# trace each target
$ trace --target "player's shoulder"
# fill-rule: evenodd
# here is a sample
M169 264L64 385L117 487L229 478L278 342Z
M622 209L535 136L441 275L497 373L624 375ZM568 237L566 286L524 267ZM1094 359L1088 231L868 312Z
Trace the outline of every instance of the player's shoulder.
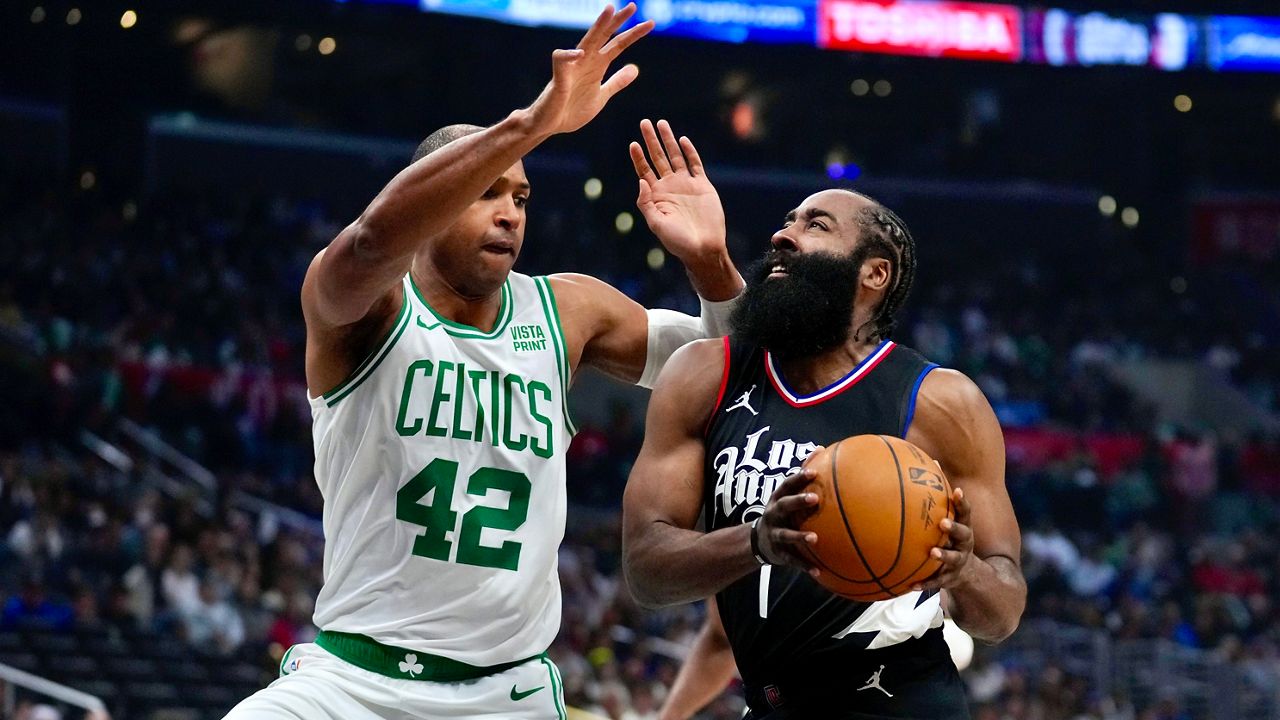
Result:
M926 375L920 386L913 419L907 439L922 445L928 451L949 456L962 449L974 447L978 442L995 441L1001 434L999 423L993 409L978 385L963 372L946 368L935 368Z
M961 407L977 404L988 405L987 400L978 385L963 372L951 368L935 367L922 380L919 392L920 402L927 402L945 407Z
M726 369L729 344L727 337L694 340L681 347L672 355L663 368L655 386L655 392L662 389L684 395L691 394L700 394L719 389Z

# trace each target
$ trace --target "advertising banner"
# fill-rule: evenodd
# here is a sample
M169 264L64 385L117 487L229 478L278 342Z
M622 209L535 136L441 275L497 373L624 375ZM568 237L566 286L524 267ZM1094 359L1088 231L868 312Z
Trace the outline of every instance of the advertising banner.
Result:
M1018 61L1022 56L1021 11L1013 5L915 0L820 0L818 18L819 46L830 49L922 56L977 59L1008 62Z
M1056 8L1029 12L1027 16L1028 60L1058 66L1126 65L1155 67L1166 70L1181 70L1198 59L1199 28L1194 18L1170 13L1138 17L1118 16L1096 11L1079 14Z
M700 38L725 42L791 43L814 44L816 37L816 0L640 0L637 20L654 20L656 33Z
M1209 19L1208 44L1208 60L1211 67L1216 70L1280 71L1280 18L1216 16Z
M531 26L549 26L586 29L593 22L606 5L610 4L609 0L421 0L420 8L425 11L490 18L512 24Z

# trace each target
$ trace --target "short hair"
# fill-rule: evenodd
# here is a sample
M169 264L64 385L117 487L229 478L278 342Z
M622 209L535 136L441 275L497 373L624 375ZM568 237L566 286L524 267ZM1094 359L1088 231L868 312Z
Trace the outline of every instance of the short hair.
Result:
M448 144L458 139L485 130L480 126L465 124L455 124L443 127L432 133L419 144L412 157L411 164L442 148Z
M862 231L860 241L869 244L868 257L881 257L890 261L893 268L887 293L874 312L870 322L875 337L883 340L889 338L896 326L896 313L906 301L915 279L917 264L917 258L915 241L906 224L898 215L873 198L860 193L856 193L874 204L858 212L857 221Z

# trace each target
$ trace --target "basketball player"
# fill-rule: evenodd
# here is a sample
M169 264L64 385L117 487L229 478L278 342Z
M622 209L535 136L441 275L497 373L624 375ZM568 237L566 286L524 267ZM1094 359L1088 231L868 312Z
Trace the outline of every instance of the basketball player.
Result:
M692 343L675 354L660 377L650 401L645 441L624 496L624 567L631 590L642 604L656 607L713 596L746 691L751 718L968 718L963 688L942 636L943 610L939 590L946 588L950 612L959 626L977 638L997 643L1016 629L1027 592L1019 566L1020 534L1004 484L1004 451L1000 427L981 391L962 373L941 369L888 338L915 276L916 248L907 228L895 214L867 197L845 190L826 190L805 199L773 237L771 251L747 273L747 288L733 315L734 336ZM866 604L841 599L820 586L797 549L817 536L795 529L819 499L803 489L815 474L802 463L818 447L867 432L905 437L939 461L954 486L955 520L942 522L948 545L931 552L943 562L939 574L896 599ZM719 689L728 675L722 668L705 673ZM722 664L723 655L710 646L702 655Z
M553 53L553 79L532 106L487 129L452 126L427 138L411 163L311 264L301 294L307 329L306 374L313 414L317 480L324 495L325 577L313 619L321 631L315 643L293 646L281 660L281 678L232 710L230 718L362 719L375 718L561 718L566 716L558 672L545 654L561 623L556 551L566 529L565 452L572 433L565 397L575 368L585 363L623 380L650 384L670 353L686 341L716 332L693 317L644 309L601 281L573 274L534 279L511 271L521 248L530 187L519 159L551 135L573 131L590 121L638 72L628 65L604 81L609 63L653 26L643 23L613 37L636 8L606 9L576 48ZM637 143L630 149L642 184L638 206L667 249L685 262L697 291L709 301L728 301L743 284L725 249L723 214L693 146L664 123L646 123L641 128L654 167Z

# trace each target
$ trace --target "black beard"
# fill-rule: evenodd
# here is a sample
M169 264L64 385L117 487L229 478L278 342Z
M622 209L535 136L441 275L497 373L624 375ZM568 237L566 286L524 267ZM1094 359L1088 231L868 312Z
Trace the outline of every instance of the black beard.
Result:
M731 322L736 335L767 349L782 360L815 355L842 345L848 340L860 269L866 253L855 251L843 256L822 252L802 253L773 250L747 269L746 288L731 317ZM773 267L780 263L787 276L768 279Z

